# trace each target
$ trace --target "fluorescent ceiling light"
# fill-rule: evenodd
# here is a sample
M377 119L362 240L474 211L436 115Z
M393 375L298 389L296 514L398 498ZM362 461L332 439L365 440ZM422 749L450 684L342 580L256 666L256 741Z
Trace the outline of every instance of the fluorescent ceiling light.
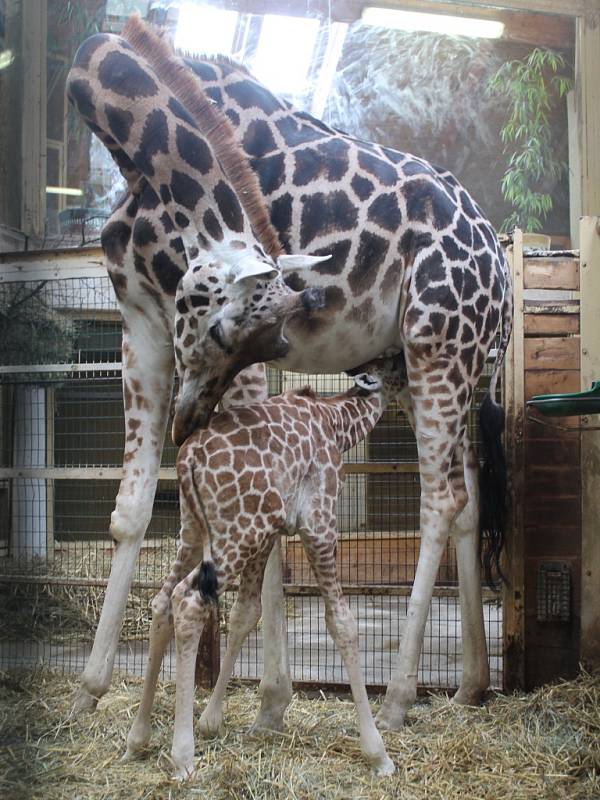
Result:
M307 78L320 25L318 19L266 14L263 19L256 54L252 62L252 72L274 92L287 95L302 94L307 88Z
M175 48L181 52L193 55L209 55L220 54L231 55L238 17L238 12L216 8L208 5L199 5L188 2L181 5L174 42Z
M362 13L362 22L368 25L390 28L395 28L407 31L422 31L435 32L448 35L468 36L479 38L498 38L502 36L504 29L504 23L498 21L475 18L428 13L405 11L396 9L376 7L366 7Z
M78 196L78 197L83 195L83 191L80 189L64 187L54 186L46 186L46 194L54 194L72 196Z

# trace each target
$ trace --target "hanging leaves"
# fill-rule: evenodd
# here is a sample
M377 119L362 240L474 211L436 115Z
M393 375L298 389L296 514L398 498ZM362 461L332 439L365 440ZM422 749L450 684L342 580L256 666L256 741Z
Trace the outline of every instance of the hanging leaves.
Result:
M553 146L550 114L557 100L565 95L572 87L572 79L561 72L568 68L562 55L551 50L535 48L524 61L516 60L505 63L489 80L488 91L500 94L509 101L509 116L499 135L507 153L511 153L501 186L504 199L512 205L514 211L502 222L501 231L509 231L517 226L528 232L540 231L553 206L552 196L542 189L543 182L549 177L559 179L568 165L556 158Z

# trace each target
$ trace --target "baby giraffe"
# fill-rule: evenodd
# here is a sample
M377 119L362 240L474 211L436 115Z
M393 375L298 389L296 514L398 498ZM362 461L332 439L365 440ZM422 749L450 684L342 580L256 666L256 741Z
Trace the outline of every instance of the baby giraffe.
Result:
M176 706L172 758L181 781L193 775L194 751L193 712L195 660L202 628L218 595L232 588L239 576L238 594L230 614L228 644L215 689L199 721L203 735L215 735L221 726L223 699L240 647L261 616L261 588L265 565L276 536L299 534L325 602L327 627L342 656L358 713L362 753L378 775L390 774L395 770L371 714L360 665L356 622L343 595L336 571L336 503L343 481L342 453L356 445L374 428L388 402L405 389L406 377L401 357L368 363L355 378L355 386L336 397L318 397L308 386L258 403L232 408L213 416L207 428L195 431L181 446L176 463L180 487L181 525L178 553L165 584L153 602L148 662L141 703L127 740L126 759L145 747L150 737L150 717L160 664L174 630L176 641Z

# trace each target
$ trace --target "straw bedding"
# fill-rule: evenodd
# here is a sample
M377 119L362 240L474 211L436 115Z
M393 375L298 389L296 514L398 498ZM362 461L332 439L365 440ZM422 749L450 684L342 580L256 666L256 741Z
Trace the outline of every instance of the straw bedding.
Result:
M197 735L196 750L198 770L195 780L183 786L171 781L169 759L175 691L172 683L159 687L155 711L155 728L145 759L125 764L120 762L126 736L142 690L137 679L115 684L93 715L70 720L69 712L76 681L47 671L33 673L5 673L0 676L0 796L9 800L72 798L86 800L156 800L200 797L213 799L278 798L322 800L393 798L416 800L502 800L550 800L561 798L600 799L600 676L583 675L575 681L544 688L526 696L493 696L483 708L454 707L445 697L435 697L411 710L406 728L400 732L384 734L387 748L397 767L396 775L382 780L372 777L361 757L352 701L323 695L309 698L298 692L288 712L286 733L253 735L247 733L259 703L254 688L233 687L227 702L225 727L220 738L207 742ZM199 710L207 696L201 692L196 703Z

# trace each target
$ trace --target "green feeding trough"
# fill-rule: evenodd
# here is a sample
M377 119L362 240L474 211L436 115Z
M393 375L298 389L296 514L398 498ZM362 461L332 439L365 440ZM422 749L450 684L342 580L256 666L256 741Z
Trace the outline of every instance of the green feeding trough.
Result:
M590 390L574 393L553 394L533 396L526 404L546 416L576 416L594 414L600 414L600 380L593 382Z

